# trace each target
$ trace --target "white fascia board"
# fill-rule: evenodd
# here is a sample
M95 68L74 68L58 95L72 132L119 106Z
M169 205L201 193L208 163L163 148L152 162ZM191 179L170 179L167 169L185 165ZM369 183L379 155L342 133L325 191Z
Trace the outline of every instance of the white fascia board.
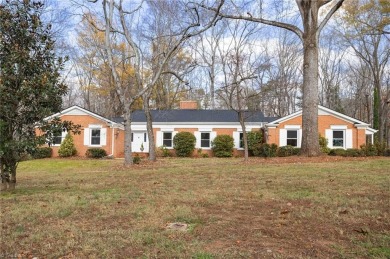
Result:
M153 122L153 128L169 127L178 128L211 128L234 128L241 127L240 123L239 122L235 123L223 123L219 122L213 123L211 122L209 123L180 122L168 122L164 123L158 122ZM259 128L263 126L264 122L255 123L251 122L247 123L244 124L247 126L255 127L259 127ZM146 122L132 122L132 125L146 125Z
M113 128L116 127L120 128L121 126L122 125L115 122L87 110L78 106L72 106L60 112L44 118L45 121L50 120L56 117L60 117L66 115L71 112L75 110L78 110L97 119L101 120L107 123L111 127ZM71 116L79 116L74 114Z
M366 134L374 134L378 132L378 130L368 127L367 129L366 127Z

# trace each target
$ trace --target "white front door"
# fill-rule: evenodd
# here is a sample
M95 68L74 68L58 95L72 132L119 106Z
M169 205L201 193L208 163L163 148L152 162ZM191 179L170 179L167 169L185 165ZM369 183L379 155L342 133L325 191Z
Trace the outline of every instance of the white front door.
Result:
M132 152L146 152L146 154L149 150L149 145L146 131L134 131L136 132L132 132Z

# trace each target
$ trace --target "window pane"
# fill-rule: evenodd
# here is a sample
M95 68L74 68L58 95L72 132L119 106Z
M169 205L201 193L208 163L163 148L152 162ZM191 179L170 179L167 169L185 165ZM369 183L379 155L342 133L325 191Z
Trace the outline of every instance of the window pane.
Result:
M91 144L94 145L100 145L100 129L93 129L91 132Z
M333 138L341 138L342 140L343 136L343 131L333 131Z
M297 131L295 130L288 130L287 133L287 138L297 138Z
M163 137L164 141L166 139L172 139L172 133L170 132L167 132L163 133Z
M210 147L210 133L201 133L201 147L206 147L206 148Z
M60 136L57 136L53 137L53 144L56 145L60 145L62 141L62 137Z
M343 143L343 139L333 139L333 146L336 147L343 147L344 146Z
M243 137L243 133L240 133L239 137L240 139L239 138L240 142L239 140L239 146L240 148L244 148Z
M163 142L163 146L170 147L172 147L172 140L168 139L164 139Z
M100 137L100 129L93 129L92 132L91 136L92 134L92 137Z
M297 139L287 139L287 145L288 145L296 147L297 145Z
M210 147L210 141L208 140L201 140L201 147L208 147L206 148Z
M204 140L209 140L210 138L210 133L201 133L201 139Z
M147 142L147 133L144 133L144 142Z
M164 132L163 135L163 146L170 147L172 147L172 132Z

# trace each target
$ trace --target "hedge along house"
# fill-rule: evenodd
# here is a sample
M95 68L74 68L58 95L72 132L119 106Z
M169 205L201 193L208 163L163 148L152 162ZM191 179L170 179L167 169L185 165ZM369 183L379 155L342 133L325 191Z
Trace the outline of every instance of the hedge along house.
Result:
M211 147L212 140L218 135L225 134L232 136L234 140L234 155L238 155L243 154L242 139L242 129L238 119L238 113L232 110L197 110L197 102L180 102L180 109L174 110L152 110L153 128L155 139L155 144L156 148L164 146L173 153L173 139L176 134L183 131L190 132L196 136L196 149L202 149L202 153L206 153L212 156ZM110 120L78 106L73 106L51 116L46 118L46 121L56 117L81 125L81 134L73 136L75 145L79 156L84 156L86 151L90 148L102 148L110 155L114 157L124 157L124 135L123 118L121 117ZM134 111L132 115L132 149L133 153L147 155L149 151L149 142L147 134L145 113L142 111ZM263 129L265 124L276 119L273 117L265 117L262 112L257 111L249 112L245 112L246 131L258 131ZM53 156L58 156L58 149L67 132L58 132L54 139L54 143L50 143L53 150Z
M345 149L354 148L360 148L361 145L368 143L373 143L373 137L377 130L370 128L368 124L358 120L322 106L318 106L318 120L319 134L327 139L329 148L341 148ZM302 110L271 122L265 125L266 127L267 143L274 143L280 146L284 146L289 145L297 147L301 147L302 135Z

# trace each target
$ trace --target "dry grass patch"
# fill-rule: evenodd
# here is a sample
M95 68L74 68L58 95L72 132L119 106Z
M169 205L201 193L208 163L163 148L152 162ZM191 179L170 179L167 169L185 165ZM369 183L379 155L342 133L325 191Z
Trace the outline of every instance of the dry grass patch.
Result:
M288 158L278 159L254 159L245 164L239 159L176 159L168 158L153 164L146 163L130 168L122 167L122 160L75 160L55 159L28 161L19 165L17 192L1 194L1 255L37 256L41 258L155 258L236 258L240 257L269 258L331 258L390 258L390 159L348 159L336 158L323 162L319 159ZM182 222L188 224L188 232L177 232L166 229L167 223Z

